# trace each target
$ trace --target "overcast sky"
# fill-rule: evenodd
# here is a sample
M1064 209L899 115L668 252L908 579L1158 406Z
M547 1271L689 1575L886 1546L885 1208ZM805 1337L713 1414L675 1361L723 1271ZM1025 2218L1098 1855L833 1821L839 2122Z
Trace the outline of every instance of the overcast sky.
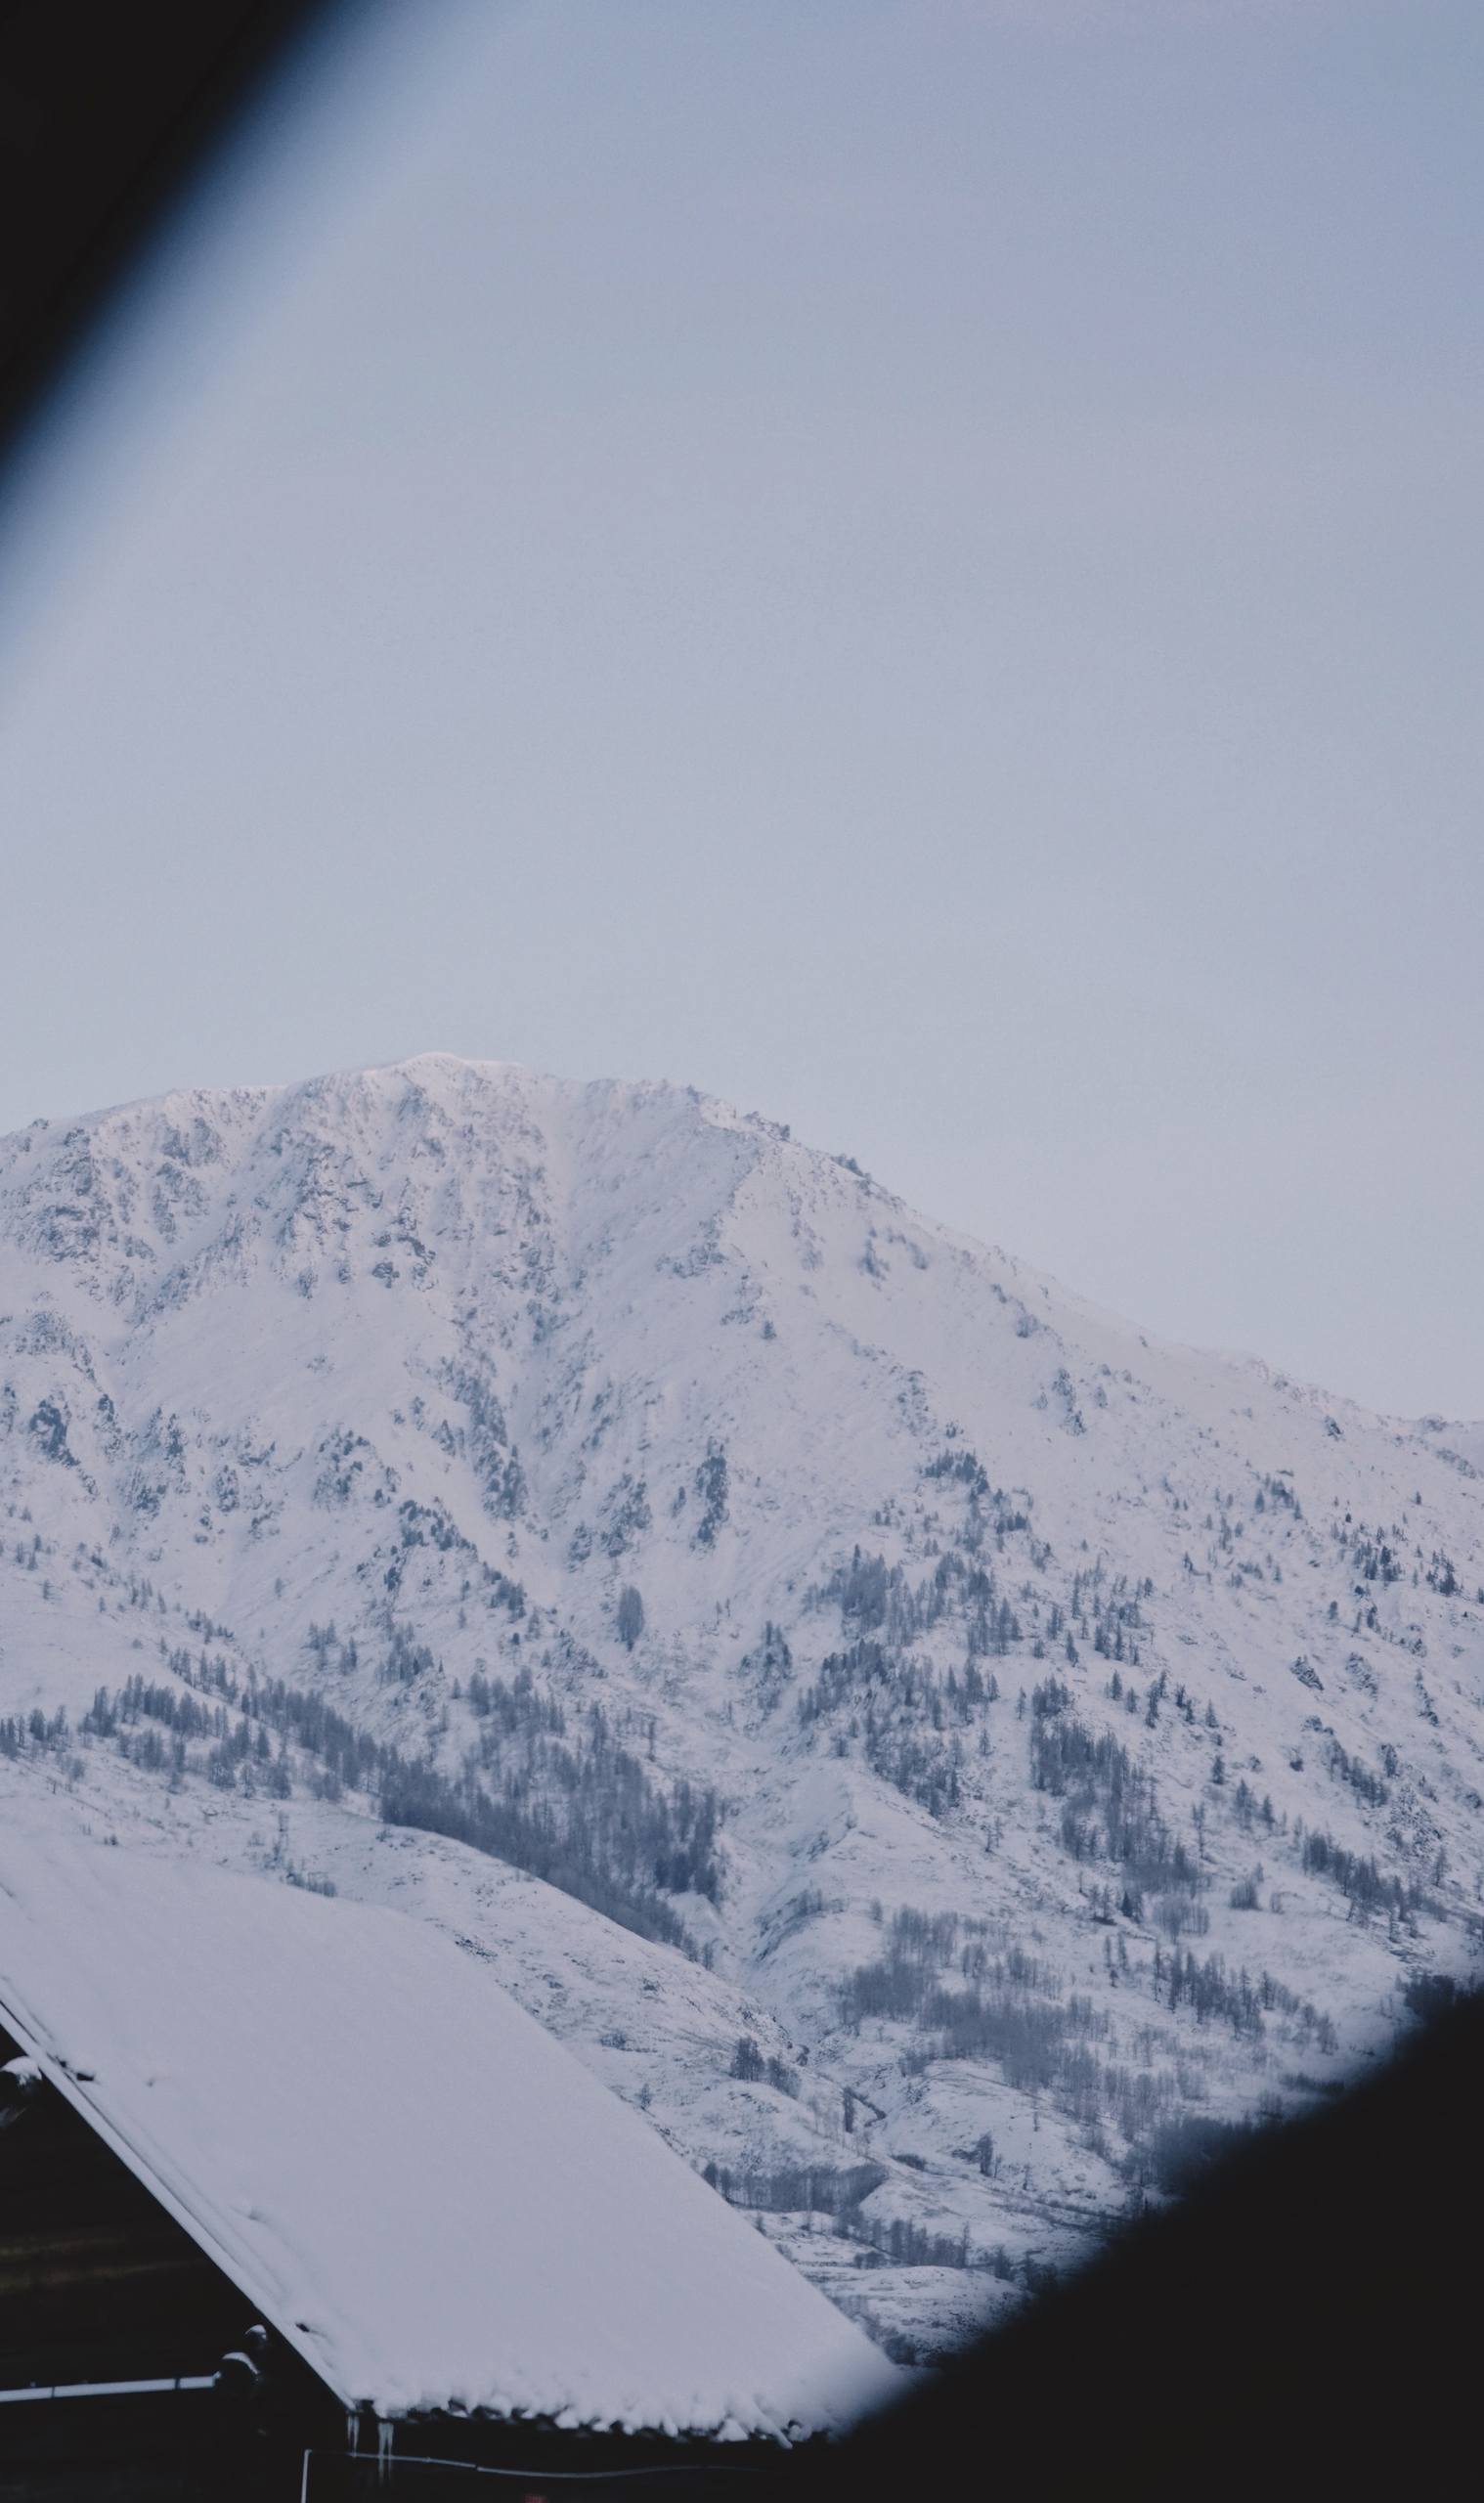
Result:
M257 130L78 381L25 474L0 598L0 791L6 815L0 1126L188 1083L282 1079L436 1047L588 1076L672 1076L781 1118L917 1202L1164 1334L1245 1350L1396 1411L1484 1415L1481 324L1483 11L1470 0L381 0Z

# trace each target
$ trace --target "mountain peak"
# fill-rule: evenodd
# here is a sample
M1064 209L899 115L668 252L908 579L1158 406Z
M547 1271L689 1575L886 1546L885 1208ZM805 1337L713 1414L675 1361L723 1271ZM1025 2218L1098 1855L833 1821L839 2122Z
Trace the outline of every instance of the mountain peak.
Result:
M832 2290L919 2347L1069 2252L1198 2127L1319 2091L1398 2019L1414 1975L1465 1962L1484 1867L1477 1721L1484 1694L1484 1481L1462 1427L1401 1427L1246 1363L1167 1347L906 1208L843 1160L685 1087L568 1080L439 1053L281 1087L181 1091L0 1142L0 1478L8 1617L0 1670L0 1779L56 1815L424 1909L504 1977Z

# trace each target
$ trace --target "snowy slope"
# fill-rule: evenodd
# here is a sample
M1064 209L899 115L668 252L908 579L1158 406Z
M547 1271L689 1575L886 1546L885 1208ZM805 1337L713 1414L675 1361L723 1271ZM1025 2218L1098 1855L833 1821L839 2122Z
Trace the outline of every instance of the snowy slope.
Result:
M67 1821L409 1905L463 1942L837 2296L896 2341L927 2347L1065 2257L1169 2171L1171 2123L1302 2102L1387 2037L1417 1973L1469 1964L1484 1863L1484 1484L1464 1429L1384 1421L1247 1362L1161 1346L995 1252L918 1218L851 1165L685 1090L555 1081L441 1057L287 1089L191 1094L25 1132L0 1146L0 1777Z
M452 2405L635 2431L773 2436L842 2425L890 2394L895 2376L878 2351L503 1993L423 1923L252 1879L63 1840L33 1825L0 1835L0 2008L27 2050L344 2402L386 2416Z

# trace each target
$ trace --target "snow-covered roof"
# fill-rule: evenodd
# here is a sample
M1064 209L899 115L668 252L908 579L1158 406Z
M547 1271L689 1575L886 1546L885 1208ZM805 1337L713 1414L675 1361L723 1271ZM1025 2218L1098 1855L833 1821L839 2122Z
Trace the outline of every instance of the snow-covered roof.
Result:
M387 2415L449 2404L636 2429L746 2433L837 2426L888 2393L894 2370L864 2337L469 1958L434 1930L397 1912L324 1898L275 1881L57 1837L45 1829L0 1833L0 2017L55 2084L341 2399Z

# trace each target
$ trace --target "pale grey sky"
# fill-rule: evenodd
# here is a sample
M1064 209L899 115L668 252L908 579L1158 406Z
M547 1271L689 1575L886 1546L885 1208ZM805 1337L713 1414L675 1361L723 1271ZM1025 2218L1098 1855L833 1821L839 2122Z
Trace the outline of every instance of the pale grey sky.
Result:
M189 1082L275 1079L438 1047L586 1075L673 1076L785 1119L916 1201L1165 1334L1244 1349L1395 1410L1484 1414L1481 936L1481 148L1484 13L1469 0L375 0L236 162L80 380L29 469L0 596L5 954L0 1126Z

